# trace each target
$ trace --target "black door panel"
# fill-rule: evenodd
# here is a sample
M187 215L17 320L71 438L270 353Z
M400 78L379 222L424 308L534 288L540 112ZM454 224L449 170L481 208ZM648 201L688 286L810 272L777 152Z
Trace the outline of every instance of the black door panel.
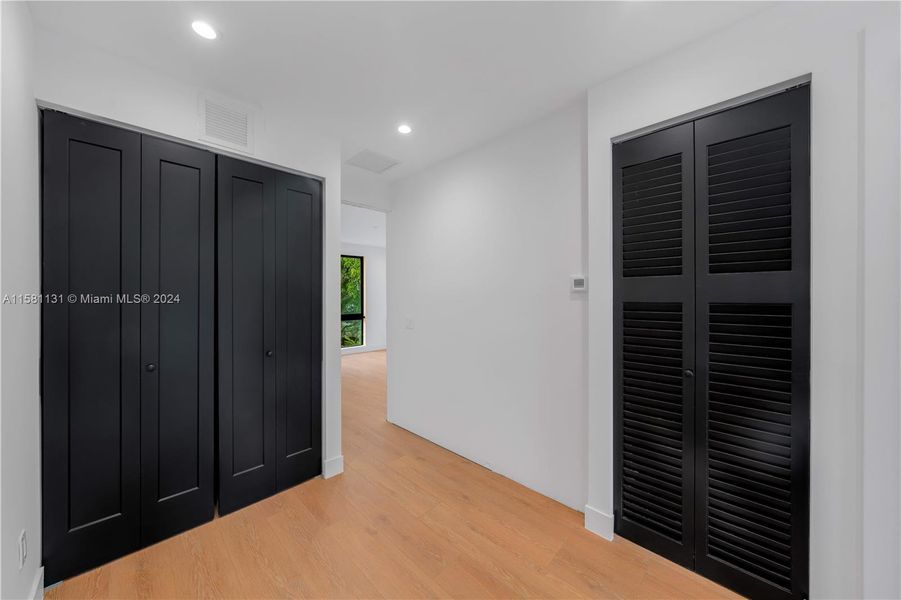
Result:
M117 294L135 295L140 289L140 134L49 111L43 113L43 291L47 294L75 295L75 299L42 305L43 556L46 582L53 583L138 548L140 541L140 306L118 302Z
M276 488L276 389L275 324L276 302L275 277L275 172L267 168L224 157L218 157L218 187L219 356L219 513L224 514L275 493Z
M142 291L152 301L142 306L142 485L142 542L148 544L212 519L214 507L213 487L214 353L214 273L215 156L209 152L150 137L143 136L142 203Z
M281 490L306 480L321 473L321 300L322 296L321 183L308 178L280 173L277 177L276 211L277 311L277 361L278 382L277 423L277 487Z
M693 472L694 382L685 372L693 368L694 343L693 278L694 269L693 136L691 123L652 134L614 147L614 398L617 454L615 464L615 531L683 565L691 566L693 549Z
M803 597L807 596L809 541L809 259L810 238L809 141L809 86L800 88L695 121L697 230L696 275L697 363L698 367L696 495L696 570L750 597Z

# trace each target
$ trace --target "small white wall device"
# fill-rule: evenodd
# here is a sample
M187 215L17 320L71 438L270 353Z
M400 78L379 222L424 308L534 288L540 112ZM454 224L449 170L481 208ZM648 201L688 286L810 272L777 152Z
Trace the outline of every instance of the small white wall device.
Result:
M583 275L570 275L570 292L583 292L587 291L587 278Z

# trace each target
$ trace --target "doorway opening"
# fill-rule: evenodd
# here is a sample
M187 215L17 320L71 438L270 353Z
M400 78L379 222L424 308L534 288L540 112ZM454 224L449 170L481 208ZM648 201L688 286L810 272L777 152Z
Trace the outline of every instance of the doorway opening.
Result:
M354 422L366 429L371 428L373 418L384 420L386 416L386 370L387 356L386 339L387 317L386 212L344 204L342 208L341 267L341 318L339 326L342 361L342 420L345 430L354 427ZM358 422L364 417L365 424Z

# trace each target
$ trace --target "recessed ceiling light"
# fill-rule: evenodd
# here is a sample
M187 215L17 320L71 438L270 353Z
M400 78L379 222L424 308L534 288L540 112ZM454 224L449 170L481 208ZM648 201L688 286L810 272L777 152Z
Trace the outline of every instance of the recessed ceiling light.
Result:
M206 39L212 40L217 38L217 33L213 27L204 21L194 21L191 25L195 33Z
M404 135L410 134L412 132L412 128L410 125L406 124L400 124L397 128L398 132Z

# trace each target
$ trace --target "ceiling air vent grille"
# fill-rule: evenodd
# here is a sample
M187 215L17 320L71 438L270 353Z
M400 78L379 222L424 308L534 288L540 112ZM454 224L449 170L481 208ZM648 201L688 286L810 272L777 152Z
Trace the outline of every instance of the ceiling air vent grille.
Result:
M399 164L398 160L389 157L369 150L362 150L347 160L346 164L358 167L377 174L381 174L393 167Z
M624 168L622 172L622 210L623 277L673 275L682 275L682 166L681 153Z
M791 148L790 127L777 129L708 146L708 212L709 234L709 273L730 273L791 270L792 257L791 236Z
M711 304L709 311L709 379L707 448L708 452L707 521L707 544L709 556L739 568L787 590L791 589L792 539L792 448L791 439L792 361L792 306L785 304Z
M217 145L245 152L252 152L252 112L246 107L234 102L215 99L203 95L200 100L201 108L201 139Z
M683 337L682 305L677 303L658 303L626 302L623 309L623 363L622 416L623 422L622 487L622 517L681 544L683 539L683 377L682 369Z

